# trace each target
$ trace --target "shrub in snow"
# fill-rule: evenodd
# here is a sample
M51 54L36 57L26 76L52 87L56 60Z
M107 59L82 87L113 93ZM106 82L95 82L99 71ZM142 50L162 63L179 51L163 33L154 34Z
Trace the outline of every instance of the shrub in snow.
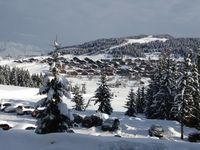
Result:
M92 116L86 116L82 121L82 126L85 127L89 128L93 126L101 126L103 122L103 119L95 115L90 115Z
M74 123L80 124L81 122L82 124L83 118L83 117L77 114L73 114L74 120L73 119Z
M188 136L188 141L193 142L195 142L200 141L200 132L192 132L194 133L190 133Z
M92 120L90 116L86 116L83 120L82 122L82 126L88 128L92 127L93 125L93 124Z
M119 129L120 123L119 119L108 119L104 121L101 127L102 130L105 131L115 131Z

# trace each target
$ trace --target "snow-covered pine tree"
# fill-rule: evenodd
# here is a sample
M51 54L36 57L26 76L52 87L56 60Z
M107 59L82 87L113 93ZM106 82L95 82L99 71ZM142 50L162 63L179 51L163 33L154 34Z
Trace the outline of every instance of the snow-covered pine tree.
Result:
M80 94L80 90L78 86L76 84L74 88L73 87L73 92L74 96L71 101L75 103L74 109L80 111L84 110L84 100L81 93Z
M197 118L198 123L197 124L197 128L200 129L200 51L197 56L197 60L196 64L198 64L194 66L193 74L194 78L195 86L196 89L194 94L194 98L195 102L194 101L195 105L195 114Z
M136 102L137 106L137 113L144 113L146 105L145 98L145 89L143 86L141 90L139 87L136 95L137 95L136 101L138 102Z
M146 95L146 101L145 116L149 119L155 119L153 115L156 110L155 109L154 104L153 106L154 102L153 104L154 100L154 94L157 93L158 89L156 89L156 85L157 86L153 81L151 81L148 87Z
M169 51L167 51L161 56L160 60L161 72L160 80L160 84L158 92L154 95L154 106L156 107L156 111L154 114L155 117L161 119L171 119L171 115L170 113L173 105L175 94L176 77L172 69L172 67L175 67L176 65L175 61L172 60Z
M177 82L177 86L179 90L179 93L177 94L175 99L178 106L179 122L180 120L183 125L183 123L189 126L193 126L193 123L192 123L196 117L195 116L195 107L194 98L195 88L194 79L192 71L193 65L191 59L191 53L189 53L187 57L185 59L184 64L182 70L182 74L178 80Z
M145 92L145 87L143 86L141 90L141 100L140 98L141 104L141 109L142 107L141 111L142 109L141 113L144 113L146 107L146 103Z
M194 108L194 115L195 117L192 123L190 124L194 124L192 126L199 128L200 128L200 90L199 79L199 75L198 71L197 66L196 64L193 64L192 72L193 82L194 92L193 92Z
M177 66L173 67L172 66L172 71L174 75L174 78L176 82L175 81L175 85L173 89L173 100L172 107L170 113L170 119L173 120L177 120L178 122L179 118L178 120L179 116L178 118L179 110L179 99L180 101L179 97L178 99L176 98L178 93L180 93L181 88L178 86L177 86L178 84L177 83L182 74L178 68Z
M142 113L142 109L141 98L141 91L140 87L139 87L136 94L136 107L137 105L136 109L137 107L137 112L140 113Z
M24 86L25 85L24 82L23 74L23 70L19 68L17 68L17 81L19 85L20 86Z
M0 74L0 84L6 85L6 81L5 77L1 72Z
M155 105L156 107L155 103L155 99L154 97L158 92L160 87L161 71L162 71L160 61L157 66L153 72L152 74L150 83L147 90L146 97L146 103L145 114L148 119L155 119L159 116L155 116L156 111L157 111Z
M132 88L128 96L127 100L128 100L125 105L125 108L127 108L127 112L126 110L125 115L131 116L135 117L137 112L137 108L135 107L137 107L136 102L136 96L133 90Z
M38 75L39 74L33 74L31 77L33 83L33 87L41 87L42 85L43 78L42 74Z
M86 84L84 84L86 83L82 84L82 88L81 93L86 94Z
M197 65L198 74L200 74L200 49L199 49L197 57L197 63L196 61ZM199 82L200 84L200 80L199 78Z
M58 75L58 70L55 66L52 69L52 74L53 76L51 77L47 75L46 76L44 80L44 86L40 88L39 93L41 94L45 94L48 96L37 103L39 104L37 105L45 106L46 108L43 112L41 116L42 117L38 119L37 123L37 127L35 132L39 134L43 134L57 132L63 132L67 131L71 124L71 116L66 104L64 103L63 102L63 96L70 98L69 85L69 83L67 79L63 77Z
M109 114L109 115L113 112L113 108L111 106L111 101L112 95L111 95L109 87L107 83L106 75L102 74L101 77L99 86L96 90L95 92L96 92L94 97L96 98L95 104L99 103L99 106L98 111L99 111L103 113Z
M171 115L170 112L172 107L173 101L175 94L175 81L176 81L174 72L171 70L176 67L176 63L170 58L170 54L169 51L166 51L160 58L157 67L151 79L152 81L150 82L149 89L147 89L147 93L146 97L147 101L146 114L147 118L156 119L156 118L163 119L170 119Z
M22 75L23 81L23 86L28 87L33 87L33 82L30 74L28 70L22 70L23 77Z
M10 85L10 74L11 70L9 66L7 65L6 65L2 68L5 68L3 70L3 74L5 79L6 85Z
M10 81L11 85L13 85L17 86L18 85L17 78L17 69L14 67L13 66L10 76Z

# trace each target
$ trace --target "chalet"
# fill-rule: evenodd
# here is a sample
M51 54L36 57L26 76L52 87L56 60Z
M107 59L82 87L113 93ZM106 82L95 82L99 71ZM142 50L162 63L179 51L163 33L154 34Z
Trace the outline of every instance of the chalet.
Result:
M81 60L79 58L75 57L73 57L73 61L79 62Z
M63 69L59 71L61 72L59 73L66 74L67 74L67 71Z
M99 66L95 64L92 64L89 66L93 69L97 69L98 67Z
M79 63L82 64L87 64L87 62L83 60L80 60Z
M128 65L128 63L132 63L132 59L125 59L125 61Z
M83 71L81 75L88 75L90 74L86 71Z
M87 70L88 74L94 74L95 70L94 69L91 69Z
M69 71L71 72L67 72L67 74L73 76L77 76L79 74L75 71Z
M84 60L91 64L95 64L95 62L91 59L87 57L84 59Z
M101 59L102 62L109 63L110 61L110 59Z
M83 70L81 69L76 69L76 71L78 74L82 74Z
M120 75L121 76L130 76L131 74L131 70L123 68L122 68L118 70L117 70L116 74Z
M74 66L76 66L78 64L76 63L75 62L71 60L69 63L69 65Z
M95 75L99 76L100 74L100 72L96 71L95 70L94 75Z
M30 58L29 60L28 58L28 62L38 62L39 60L34 58Z

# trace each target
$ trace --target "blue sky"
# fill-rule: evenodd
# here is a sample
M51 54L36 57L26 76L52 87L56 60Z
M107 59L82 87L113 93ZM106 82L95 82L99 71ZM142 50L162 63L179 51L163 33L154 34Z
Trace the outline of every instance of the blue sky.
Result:
M44 47L48 47L54 39L57 33L60 42L64 45L72 45L100 38L119 37L142 34L170 34L177 37L200 37L200 0L0 0L0 41L12 41Z

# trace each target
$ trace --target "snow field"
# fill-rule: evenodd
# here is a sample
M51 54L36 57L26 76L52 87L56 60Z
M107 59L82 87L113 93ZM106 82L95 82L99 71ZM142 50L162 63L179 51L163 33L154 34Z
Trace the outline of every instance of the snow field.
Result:
M116 77L108 83L113 83L117 80L123 81L123 85L118 88L111 88L111 92L113 93L113 98L111 102L114 112L110 117L118 117L121 123L119 132L102 132L99 127L85 128L80 127L74 128L75 134L65 133L58 133L43 135L38 135L33 132L35 131L28 131L22 130L26 124L35 125L36 120L30 116L18 116L14 113L8 113L0 112L0 122L6 122L12 126L14 126L14 128L8 131L0 131L0 137L4 137L0 141L0 149L9 150L17 149L26 150L38 149L47 150L61 150L70 149L77 150L81 149L94 150L126 150L130 149L145 150L150 149L155 150L174 150L172 149L181 150L199 150L200 143L190 143L186 140L189 133L196 131L196 129L184 127L184 141L180 140L180 125L177 121L161 120L156 120L147 119L142 115L137 115L137 117L130 117L124 116L125 108L123 107L128 99L126 99L131 88L133 88L136 93L138 86L144 86L139 84L139 82L127 80L119 77ZM9 101L15 103L33 104L45 96L38 95L39 89L0 85L0 102L4 102ZM90 79L84 77L80 78L76 77L67 79L72 83L73 86L77 84L81 87L82 84L86 84L86 88L87 92L83 96L85 103L93 96L98 84L99 78L96 77L90 80ZM28 70L32 73L39 73L43 70L48 70L48 65L35 63L16 64L9 60L2 60L0 65L7 65L21 67ZM159 124L164 127L165 133L165 137L162 139L148 136L148 129L153 124ZM72 109L72 112L77 113L83 116L94 114L98 106L92 101L86 111L78 112ZM70 109L74 104L68 99L63 99ZM123 138L114 137L114 135L121 135ZM146 86L148 79L143 79Z

